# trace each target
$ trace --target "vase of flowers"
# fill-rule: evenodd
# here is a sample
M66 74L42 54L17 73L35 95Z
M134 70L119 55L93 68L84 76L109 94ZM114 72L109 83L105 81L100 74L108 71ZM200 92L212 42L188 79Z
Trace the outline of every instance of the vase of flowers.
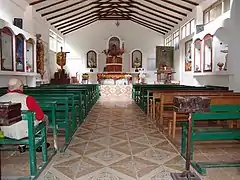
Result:
M217 64L219 71L222 71L224 64L225 63L219 62Z
M134 64L135 68L135 72L139 72L138 68L141 66L140 62L135 62Z

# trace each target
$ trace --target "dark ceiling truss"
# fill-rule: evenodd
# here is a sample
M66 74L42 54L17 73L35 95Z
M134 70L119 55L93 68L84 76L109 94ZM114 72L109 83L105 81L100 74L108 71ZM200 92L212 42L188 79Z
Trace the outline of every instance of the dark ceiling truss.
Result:
M152 26L147 25L144 23L131 19L131 21L142 26L150 29L163 35L164 35L166 34L162 32L157 29L152 27Z
M65 6L61 8L56 9L45 13L41 14L43 17L49 15L53 14L54 13L68 9L80 4L89 1L87 0L80 0L82 1L78 1L74 3L67 6Z
M191 0L181 0L177 1L169 0L116 0L73 0L75 1L67 0L59 0L54 3L49 4L45 6L46 0L36 0L29 4L31 5L35 5L39 4L38 7L41 6L37 10L47 21L65 35L72 32L89 25L99 20L129 20L146 28L150 29L163 35L167 33L181 21L186 17L189 12L191 12L194 7L199 4ZM64 6L64 5L67 1L69 3ZM49 7L52 9L48 11ZM40 12L44 10L44 12Z
M88 21L81 24L80 25L70 29L63 31L62 30L63 35L65 35L72 32L80 29L95 22L99 20L99 18L96 18L92 20L88 20Z
M53 3L49 5L36 9L37 12L47 9L52 7L63 3L68 1L70 0L61 0L63 1L58 1L55 3Z
M156 6L167 10L175 13L183 16L187 16L187 14L180 11L174 9L160 4L155 1L149 0L144 0L144 1Z
M28 5L36 5L46 1L47 0L37 0L32 2Z

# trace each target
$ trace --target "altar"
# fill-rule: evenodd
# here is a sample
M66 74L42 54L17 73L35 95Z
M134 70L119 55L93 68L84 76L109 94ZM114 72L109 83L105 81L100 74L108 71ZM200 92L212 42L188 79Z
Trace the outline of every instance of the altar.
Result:
M105 98L118 98L118 100L120 100L126 98L131 98L132 94L132 85L101 85L100 88L100 92L102 97Z

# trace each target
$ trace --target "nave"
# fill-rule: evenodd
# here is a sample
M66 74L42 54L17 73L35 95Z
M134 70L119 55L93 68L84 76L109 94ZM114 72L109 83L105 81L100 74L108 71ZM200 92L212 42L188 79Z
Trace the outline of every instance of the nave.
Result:
M81 180L133 180L137 179L142 180L172 180L169 172L182 172L185 168L185 162L174 145L156 128L153 121L149 120L136 104L130 98L119 97L114 99L110 99L102 96L90 112L85 121L77 131L68 149L63 153L57 155L50 166L39 178L46 180L68 180L72 179ZM215 161L220 159L225 155L225 161L233 156L225 150L213 148L214 146L204 144L196 148L196 158L199 160L205 160L211 156ZM208 169L207 176L202 176L202 180L236 180L240 178L239 172L239 168L230 168L224 169L218 168L216 169ZM224 149L225 144L218 144ZM178 135L180 139L180 132ZM228 147L232 145L231 143Z
M87 117L84 124L79 128L65 153L58 155L54 161L52 166L46 174L44 179L57 179L66 180L70 179L85 180L93 180L97 179L106 180L118 180L122 179L127 180L132 180L136 179L147 180L151 179L158 180L158 179L165 180L171 179L169 172L178 171L182 171L184 168L184 162L170 142L159 132L151 121L147 119L145 114L140 110L138 106L129 99L122 100L120 101L116 99L111 101L101 98L95 105Z

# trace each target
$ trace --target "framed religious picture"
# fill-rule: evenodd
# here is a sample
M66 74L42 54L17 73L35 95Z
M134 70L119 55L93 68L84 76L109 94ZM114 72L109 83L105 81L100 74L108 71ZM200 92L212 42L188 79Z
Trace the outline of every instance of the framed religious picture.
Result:
M97 53L95 51L91 50L87 52L87 68L97 68Z
M25 51L24 47L24 43L25 39L23 35L21 34L17 34L19 35L15 36L16 52L15 51L16 55L15 54L16 58L16 62L15 63L16 67L16 71L20 71L23 72L24 70L25 65L24 62L24 54L25 56L24 51Z
M1 70L6 71L13 71L13 34L9 27L5 27L2 29L0 29L0 54L1 66Z
M29 72L34 72L34 59L35 55L34 46L35 43L33 39L31 38L27 40L26 43L26 51L27 49L26 54L26 71Z
M199 72L203 71L201 69L202 55L201 56L202 50L202 41L200 39L196 39L198 40L195 40L194 45L194 72Z
M131 55L132 55L132 68L142 68L142 52L139 50L134 50Z
M192 40L190 40L186 42L185 45L185 69L186 73L188 71L192 71L192 47L191 49L192 45Z
M204 54L203 59L204 57L203 62L203 71L206 72L212 72L212 49L213 36L209 34L205 35L205 36L203 40L204 40Z

